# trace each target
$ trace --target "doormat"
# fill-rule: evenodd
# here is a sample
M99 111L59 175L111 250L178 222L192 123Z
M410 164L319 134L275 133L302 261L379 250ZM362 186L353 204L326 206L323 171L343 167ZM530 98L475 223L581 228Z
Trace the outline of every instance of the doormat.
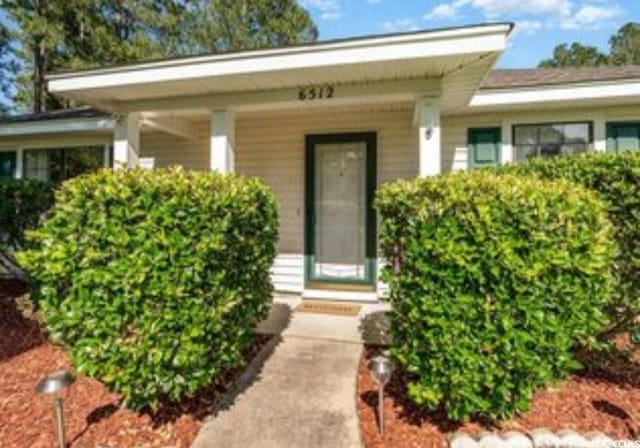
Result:
M307 300L303 300L303 302L294 309L297 312L321 314L345 316L357 316L361 308L361 305L357 305L345 303Z

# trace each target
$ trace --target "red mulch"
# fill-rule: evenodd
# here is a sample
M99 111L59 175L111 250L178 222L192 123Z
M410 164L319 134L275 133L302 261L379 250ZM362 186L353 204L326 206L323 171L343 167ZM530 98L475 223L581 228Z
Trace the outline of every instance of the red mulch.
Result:
M446 448L446 434L457 431L473 434L488 430L500 431L513 430L527 431L537 428L547 428L552 430L571 429L579 431L600 431L617 440L631 440L640 439L640 353L636 352L632 362L620 357L610 361L598 370L574 375L555 387L536 393L531 411L506 422L494 423L477 421L461 424L450 421L442 412L426 413L407 401L402 372L396 372L386 388L384 414L386 423L384 440L378 435L377 416L377 390L371 378L367 367L369 359L380 352L380 348L366 347L359 367L358 384L358 409L363 439L367 448L395 447Z
M52 403L34 393L34 387L40 378L53 371L72 367L63 349L48 344L37 321L24 317L24 313L18 310L14 299L24 293L24 286L19 283L0 280L0 447L5 448L19 447L44 448L55 446L55 438ZM210 415L218 401L238 374L235 370L227 374L224 379L178 404L164 406L155 414L137 413L120 407L120 400L117 394L109 393L100 382L80 376L65 395L64 405L67 440L72 448L93 447L189 447L206 417ZM270 338L259 335L246 356L247 361L253 358Z

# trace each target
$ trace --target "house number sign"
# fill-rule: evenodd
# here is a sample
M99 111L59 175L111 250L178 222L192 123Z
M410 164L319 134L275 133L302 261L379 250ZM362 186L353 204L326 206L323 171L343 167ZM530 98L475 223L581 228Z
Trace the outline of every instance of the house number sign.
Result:
M326 99L333 98L335 91L333 85L324 85L320 86L315 86L303 87L299 89L298 93L298 97L300 101L309 101Z

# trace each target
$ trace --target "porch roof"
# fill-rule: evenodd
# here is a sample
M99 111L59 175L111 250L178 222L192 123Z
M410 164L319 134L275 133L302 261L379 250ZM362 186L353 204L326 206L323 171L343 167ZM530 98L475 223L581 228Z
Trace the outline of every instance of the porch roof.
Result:
M513 24L497 23L471 26L329 41L281 48L245 51L164 60L49 75L48 84L50 92L100 107L109 111L118 111L125 104L171 98L197 97L244 92L254 92L290 89L302 86L330 84L356 84L413 79L437 79L442 81L443 109L466 106L475 91L506 46L506 39Z

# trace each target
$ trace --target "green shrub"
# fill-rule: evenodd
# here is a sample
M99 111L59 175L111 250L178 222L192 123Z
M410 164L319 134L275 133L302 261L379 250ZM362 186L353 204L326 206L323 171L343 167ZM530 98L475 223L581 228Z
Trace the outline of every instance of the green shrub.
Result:
M20 270L13 256L14 251L23 247L25 231L36 227L45 213L53 205L53 190L50 184L36 180L22 180L11 178L0 178L0 266L14 275L21 276Z
M535 389L565 375L579 366L571 353L576 344L592 344L592 336L607 323L601 310L610 296L611 275L609 271L614 249L604 206L594 193L568 182L511 176L499 176L483 171L432 178L397 182L384 186L378 194L377 205L382 216L381 249L389 263L383 272L383 280L390 285L392 348L392 354L408 375L408 394L413 401L431 411L443 406L451 419L463 420L476 416L502 418L527 409Z
M175 401L211 383L226 369L240 365L243 349L250 343L254 327L267 314L272 292L268 271L274 259L277 234L277 218L274 196L260 182L231 175L173 170L102 171L66 182L58 192L51 216L38 231L31 234L32 249L19 255L37 285L36 296L43 310L47 328L52 339L66 346L77 371L99 379L112 390L121 393L127 405L135 409L157 406L162 400Z
M535 159L523 164L497 168L498 172L536 175L546 179L566 179L596 191L607 204L609 217L615 228L615 238L619 247L614 265L614 275L616 282L614 298L606 310L612 324L601 334L605 339L617 333L631 330L636 324L636 319L640 314L640 152L626 152L624 153L592 153L579 156L561 157L546 159Z

